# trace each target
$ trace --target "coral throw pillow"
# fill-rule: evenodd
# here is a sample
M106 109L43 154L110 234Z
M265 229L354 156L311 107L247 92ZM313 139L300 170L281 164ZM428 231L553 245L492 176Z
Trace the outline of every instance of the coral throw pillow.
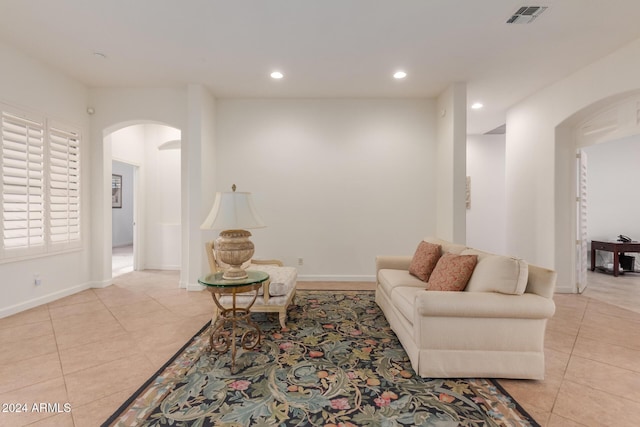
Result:
M409 272L423 281L428 281L441 255L441 245L434 244L422 241L418 246L409 267Z
M464 290L472 274L477 262L477 255L458 255L445 253L438 261L430 277L428 285L428 290L443 291L460 291Z

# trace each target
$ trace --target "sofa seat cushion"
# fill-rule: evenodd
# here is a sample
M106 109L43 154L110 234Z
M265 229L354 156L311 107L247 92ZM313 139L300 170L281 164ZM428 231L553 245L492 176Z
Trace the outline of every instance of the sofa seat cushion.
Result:
M391 301L397 312L413 326L414 322L414 314L417 312L415 307L417 296L426 292L425 288L410 286L400 286L395 288L393 293L391 295Z
M406 286L410 287L414 287L422 289L426 289L427 284L416 277L411 275L407 270L383 269L378 271L378 280L379 286L391 299L393 292L396 287L402 287Z
M478 258L478 262L475 268L467 286L466 291L473 292L497 292L512 295L522 295L526 289L528 278L528 265L524 260L498 255L491 254L484 252L471 249L468 249L462 252L466 255L476 255Z

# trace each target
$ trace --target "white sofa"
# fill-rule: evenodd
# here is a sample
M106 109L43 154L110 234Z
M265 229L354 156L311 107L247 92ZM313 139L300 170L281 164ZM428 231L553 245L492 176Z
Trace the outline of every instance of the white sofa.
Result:
M409 356L413 368L421 377L438 378L461 378L465 377L543 379L545 371L544 356L544 341L546 322L555 312L553 297L556 278L554 271L532 265L517 259L491 254L435 238L425 238L427 242L440 245L442 253L477 254L477 262L465 291L427 291L428 284L408 272L412 256L380 256L376 257L377 279L376 300Z

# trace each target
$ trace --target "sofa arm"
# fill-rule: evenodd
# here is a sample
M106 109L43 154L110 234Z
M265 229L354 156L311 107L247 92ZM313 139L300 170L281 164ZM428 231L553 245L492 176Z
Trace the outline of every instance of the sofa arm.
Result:
M413 256L376 256L376 271L383 269L408 270Z
M552 299L546 298L533 294L509 295L492 292L458 292L436 291L426 291L417 295L415 307L419 316L444 317L470 317L544 319L552 317L555 311L555 305Z

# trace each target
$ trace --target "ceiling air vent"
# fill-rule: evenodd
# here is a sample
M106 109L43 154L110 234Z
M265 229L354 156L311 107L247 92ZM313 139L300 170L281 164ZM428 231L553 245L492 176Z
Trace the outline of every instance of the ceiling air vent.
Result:
M547 7L541 6L523 6L518 9L506 22L508 24L527 24L531 23L541 14L547 9Z

